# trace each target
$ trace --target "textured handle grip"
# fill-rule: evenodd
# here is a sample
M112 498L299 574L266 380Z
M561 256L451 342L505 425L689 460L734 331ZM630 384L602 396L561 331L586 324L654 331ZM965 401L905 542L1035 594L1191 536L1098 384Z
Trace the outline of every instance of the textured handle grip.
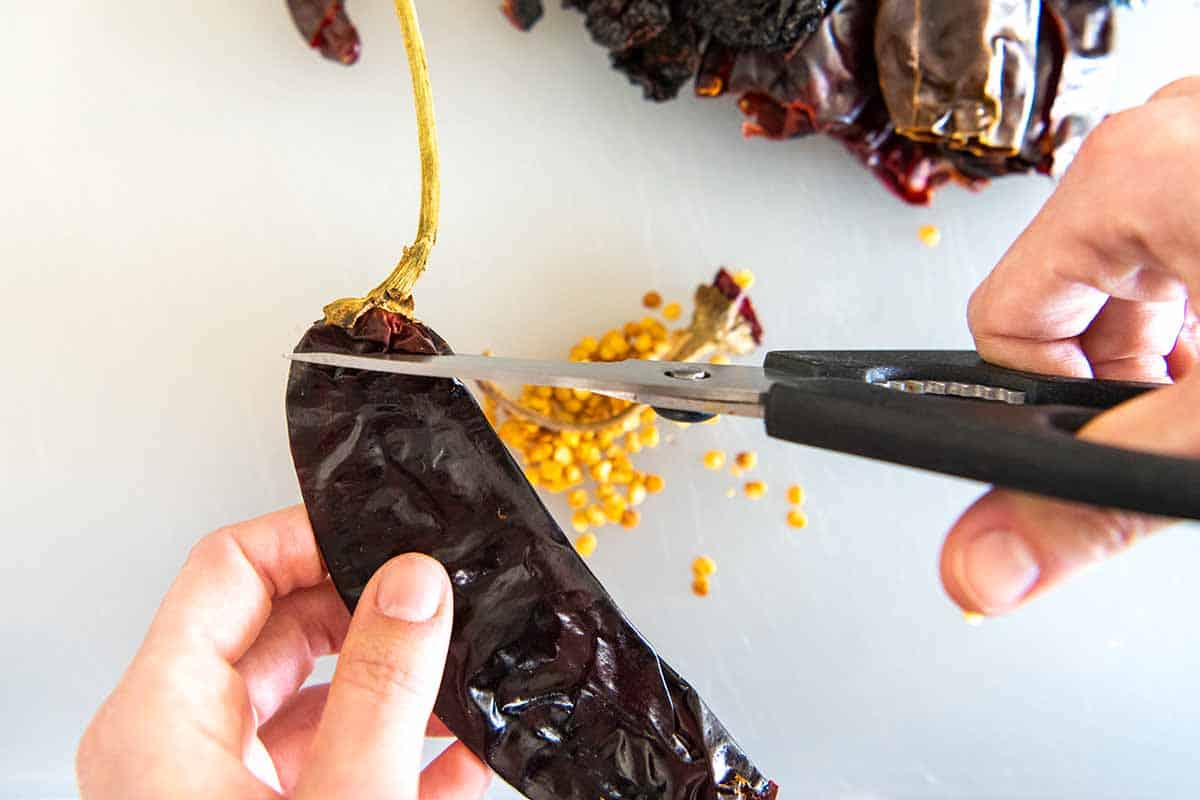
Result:
M777 383L768 394L765 415L768 435L788 441L929 470L1062 499L1174 517L1200 519L1200 460L1169 457L1099 445L1078 439L1070 434L1097 413L1099 409L1076 406L1009 405L979 400L906 394L855 380L835 378L807 378L798 384Z

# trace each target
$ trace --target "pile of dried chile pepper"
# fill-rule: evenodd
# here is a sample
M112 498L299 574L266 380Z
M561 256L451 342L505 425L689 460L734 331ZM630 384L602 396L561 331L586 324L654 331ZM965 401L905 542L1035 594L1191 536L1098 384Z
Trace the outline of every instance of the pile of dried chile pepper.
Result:
M618 0L563 0L563 5L585 14L585 25L593 40L610 51L611 64L655 102L674 98L690 81L698 97L734 96L747 119L742 128L747 136L786 139L820 133L839 139L884 184L907 203L928 204L937 187L952 182L976 188L995 177L1022 172L1060 173L1108 109L1107 89L1114 66L1116 7L1131 5L1127 0ZM357 38L348 41L342 0L288 0L302 34L328 57L348 63L347 53L357 54ZM504 0L502 10L513 24L526 31L543 15L543 0Z

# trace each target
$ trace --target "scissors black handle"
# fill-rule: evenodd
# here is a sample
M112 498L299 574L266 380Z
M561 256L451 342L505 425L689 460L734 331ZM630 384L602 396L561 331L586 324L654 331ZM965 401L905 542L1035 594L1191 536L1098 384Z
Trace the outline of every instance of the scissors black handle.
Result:
M1200 519L1200 459L1177 458L1090 443L1073 435L1096 414L1155 388L1159 385L1046 376L1007 369L984 362L975 351L771 352L763 365L774 383L765 401L766 432L775 438L991 483L1000 486L1069 500L1172 517Z

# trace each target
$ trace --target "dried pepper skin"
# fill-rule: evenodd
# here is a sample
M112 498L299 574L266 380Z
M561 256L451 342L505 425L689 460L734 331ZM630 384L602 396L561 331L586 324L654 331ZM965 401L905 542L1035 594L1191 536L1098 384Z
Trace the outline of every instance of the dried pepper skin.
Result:
M833 3L826 0L692 0L688 14L693 22L725 45L736 48L774 50L791 48L812 32Z
M949 147L985 154L994 151L1006 156L1016 154L1022 146L1030 116L1037 79L1037 46L1041 0L881 0L875 26L875 50L879 82L896 130L909 138L944 143Z
M288 0L288 6L296 26L307 42L327 59L348 65L356 63L360 50L360 41L357 32L345 13L343 0Z
M562 533L465 388L456 381L336 369L296 363L288 379L287 408L290 443L306 506L328 569L343 600L352 609L370 576L391 556L416 550L444 563L454 588L455 615L448 659L435 711L453 732L502 777L533 800L650 800L773 800L777 790L748 760L690 686L660 659L625 618ZM426 326L374 309L360 318L353 332L322 323L314 324L299 343L297 351L445 353L448 345Z

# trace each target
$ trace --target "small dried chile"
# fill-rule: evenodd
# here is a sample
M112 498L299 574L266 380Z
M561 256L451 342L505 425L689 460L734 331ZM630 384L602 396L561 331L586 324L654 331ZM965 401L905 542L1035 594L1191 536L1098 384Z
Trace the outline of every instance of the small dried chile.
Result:
M347 65L356 63L360 51L359 35L345 13L343 0L288 0L288 6L297 27L308 43L326 58Z
M523 31L528 31L543 16L543 6L541 0L504 0L501 10L516 28Z
M829 0L691 0L688 13L694 23L724 44L735 48L775 50L791 48L813 32L832 4Z
M448 569L454 593L454 620L447 662L434 711L456 736L503 778L533 800L774 800L778 788L757 770L689 684L669 667L629 623L562 533L466 389L457 381L296 364L292 367L287 390L287 417L292 454L309 516L332 580L347 606L353 608L370 576L393 555L414 551L432 555ZM393 314L373 309L351 331L317 322L301 339L297 351L447 353L448 345L428 327Z

